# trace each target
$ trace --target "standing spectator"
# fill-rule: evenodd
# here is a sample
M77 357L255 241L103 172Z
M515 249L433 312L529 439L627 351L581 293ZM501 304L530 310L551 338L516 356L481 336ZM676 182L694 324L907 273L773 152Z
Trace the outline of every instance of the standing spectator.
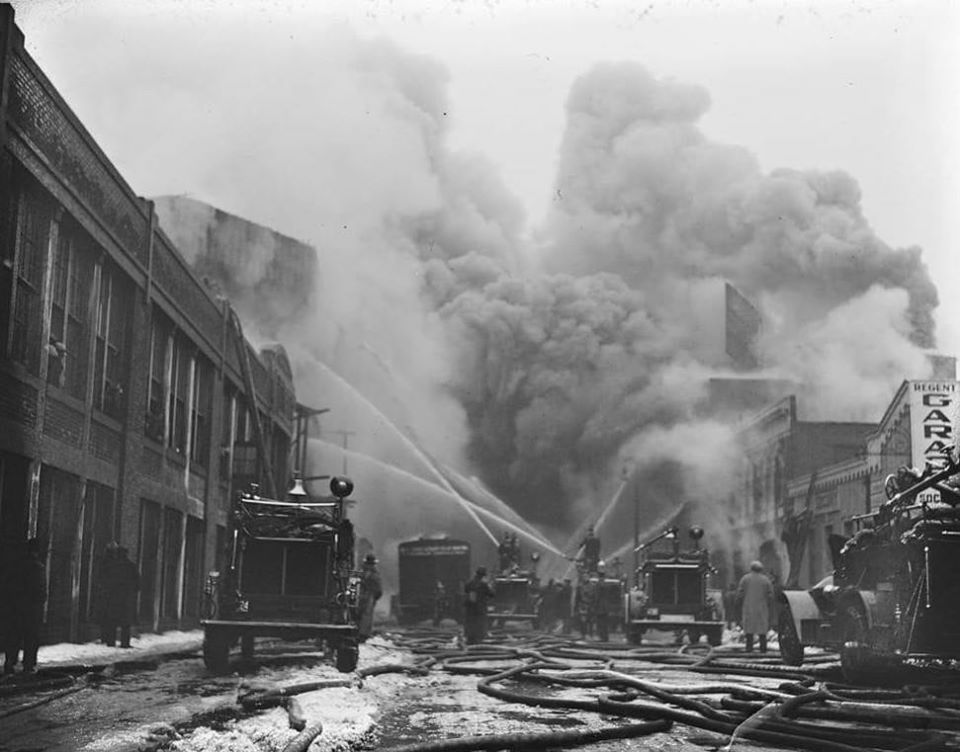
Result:
M131 648L131 626L136 620L137 595L139 588L139 574L136 564L129 559L127 547L119 546L116 550L116 575L117 579L116 608L117 624L120 630L120 648ZM111 642L114 635L114 627L110 627Z
M111 540L105 547L94 585L95 615L100 631L100 639L103 644L113 647L116 641L116 627L118 620L118 612L117 599L112 595L119 581L118 572L117 550L120 544Z
M360 606L359 613L358 636L361 643L365 641L372 635L372 626L376 601L381 597L383 593L381 577L377 568L377 558L372 552L365 556L359 589L359 596Z
M482 566L477 568L474 577L465 584L464 625L465 640L468 645L481 642L487 636L487 606L489 599L493 597L494 591L487 579L487 569Z
M736 598L741 605L741 624L745 635L747 652L753 652L753 635L759 635L759 652L767 652L767 633L770 628L770 615L773 607L774 593L773 586L770 580L764 573L763 565L758 561L753 561L750 566L750 571L740 579Z
M112 647L116 644L117 629L120 628L120 647L130 648L131 626L136 620L136 599L139 588L139 576L136 565L129 559L127 549L112 541L106 546L100 572L97 593L97 618L100 626L101 640L105 645Z
M40 558L39 539L31 538L6 570L2 587L7 612L4 639L4 649L5 655L4 674L12 674L22 651L23 674L28 675L35 674L42 621L47 592L45 567Z

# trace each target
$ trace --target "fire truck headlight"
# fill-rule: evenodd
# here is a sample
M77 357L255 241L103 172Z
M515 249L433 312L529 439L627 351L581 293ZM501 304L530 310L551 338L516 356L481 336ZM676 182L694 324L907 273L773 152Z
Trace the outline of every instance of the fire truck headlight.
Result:
M689 535L692 540L697 541L701 539L704 534L704 530L698 526L690 527Z
M354 484L349 478L342 476L335 476L330 481L330 489L332 494L338 499L342 499L350 495L354 488Z

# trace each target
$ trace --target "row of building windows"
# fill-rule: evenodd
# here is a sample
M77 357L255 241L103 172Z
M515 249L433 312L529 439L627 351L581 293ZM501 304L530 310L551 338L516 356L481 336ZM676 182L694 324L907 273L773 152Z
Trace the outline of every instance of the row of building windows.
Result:
M0 257L3 265L0 298L4 314L1 319L0 344L5 355L35 376L41 375L41 357L46 356L46 382L83 402L89 395L94 407L114 419L121 419L125 406L125 386L128 376L133 287L130 281L69 215L57 219L54 202L32 180L8 167L12 187L0 218ZM49 297L50 329L43 343L43 306ZM48 248L51 274L48 297L43 291Z
M24 171L13 168L5 152L0 172L11 177L13 189L0 207L0 289L2 309L0 345L8 357L36 377L42 373L40 357L45 357L47 384L121 422L127 409L134 294L133 283L69 214L57 210L54 200ZM144 435L166 448L201 469L209 464L215 377L214 366L193 341L154 305L151 315L149 361L143 366L148 372ZM245 399L228 383L224 390L222 447L230 447L235 442L252 445L254 437ZM293 399L287 388L274 388L274 397L282 411L292 414ZM49 305L49 332L43 347L43 305ZM268 433L267 440L280 445L277 454L282 454L290 442ZM48 295L43 292L48 250L51 257Z

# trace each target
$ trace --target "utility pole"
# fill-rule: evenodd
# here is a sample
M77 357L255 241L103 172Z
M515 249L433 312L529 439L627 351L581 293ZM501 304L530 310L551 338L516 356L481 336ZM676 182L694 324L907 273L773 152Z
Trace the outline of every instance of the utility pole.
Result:
M640 528L640 515L639 490L635 470L630 481L633 485L634 499L634 571L633 581L635 589L640 587L640 576L639 572L640 562L640 556L639 552L640 542L639 538Z
M335 434L341 436L344 453L343 454L342 474L346 475L348 474L347 465L347 454L349 437L357 434L355 431L341 430L328 430L327 433Z
M313 409L298 403L295 412L295 440L294 445L296 467L294 469L302 480L306 480L307 453L309 437L309 427L311 420L320 415L330 412L330 408Z

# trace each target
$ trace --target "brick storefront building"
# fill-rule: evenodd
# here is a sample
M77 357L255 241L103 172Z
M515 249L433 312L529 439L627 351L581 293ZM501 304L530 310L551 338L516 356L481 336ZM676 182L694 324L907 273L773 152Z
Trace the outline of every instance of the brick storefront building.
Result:
M139 629L145 631L187 626L198 619L203 579L221 551L232 484L262 476L262 467L253 451L250 405L228 307L201 282L159 227L153 205L132 191L24 48L11 6L0 5L0 384L0 549L34 535L40 539L49 579L46 641L91 639L98 572L105 544L114 540L127 547L140 568ZM279 346L256 356L245 343L275 476L286 480L295 404L290 364Z
M734 538L732 567L727 579L735 579L745 572L751 558L758 558L783 581L788 577L788 565L780 539L784 519L791 514L793 501L787 490L792 479L806 475L816 468L862 457L867 436L877 428L873 423L804 421L799 418L797 396L790 395L769 405L741 423L739 434L743 452L738 485L731 500L732 533Z

